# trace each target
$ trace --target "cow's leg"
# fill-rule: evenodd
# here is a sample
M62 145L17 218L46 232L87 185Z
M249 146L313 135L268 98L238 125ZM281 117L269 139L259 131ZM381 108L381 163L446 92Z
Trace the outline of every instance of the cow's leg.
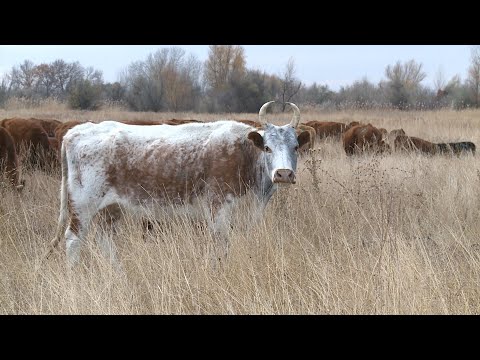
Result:
M100 211L100 218L102 223L100 226L100 234L97 235L96 238L97 243L103 255L114 265L117 270L121 270L121 267L118 261L116 254L116 249L115 244L113 240L113 235L117 233L117 224L122 215L120 207L117 205L110 205Z
M66 244L66 248L67 264L70 269L79 262L80 254L81 243L84 239L89 227L92 217L90 214L86 213L81 217L77 212L70 210L70 222L65 232Z
M229 244L228 239L230 228L233 207L235 202L233 194L227 194L223 200L224 201L214 201L212 205L212 218L209 224L213 233L215 241L217 256L217 258L226 258L228 251Z

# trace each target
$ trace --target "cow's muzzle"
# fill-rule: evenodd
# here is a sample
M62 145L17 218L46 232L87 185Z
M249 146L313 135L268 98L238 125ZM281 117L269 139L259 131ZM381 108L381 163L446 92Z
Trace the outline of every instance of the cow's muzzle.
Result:
M279 169L275 171L273 178L273 183L278 183L295 184L295 174L293 170L285 169Z

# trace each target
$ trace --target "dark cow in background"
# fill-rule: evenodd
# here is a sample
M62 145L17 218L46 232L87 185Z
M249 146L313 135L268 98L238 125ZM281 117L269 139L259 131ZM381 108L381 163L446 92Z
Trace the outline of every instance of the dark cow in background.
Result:
M466 153L470 152L475 155L476 148L475 144L472 142L454 142L452 143L437 143L437 151L442 154L447 153L454 153L452 154L458 155L462 153Z
M378 129L370 124L365 125L357 125L352 127L345 132L343 136L343 144L345 152L349 156L358 153L366 151L384 152L390 150L390 146L383 140L384 134Z
M0 121L0 126L6 129L10 134L14 141L17 154L22 160L21 163L28 163L33 166L38 166L43 169L46 169L56 161L56 149L52 147L51 142L47 133L37 120L19 118L11 118Z
M418 151L428 154L432 154L432 155L437 153L437 146L433 143L417 137L413 137L405 135L397 135L394 141L395 150Z
M24 181L19 181L19 165L15 147L14 141L10 134L7 130L0 126L0 177L3 177L3 173L7 177L12 187L16 188L18 190L22 190L24 186Z

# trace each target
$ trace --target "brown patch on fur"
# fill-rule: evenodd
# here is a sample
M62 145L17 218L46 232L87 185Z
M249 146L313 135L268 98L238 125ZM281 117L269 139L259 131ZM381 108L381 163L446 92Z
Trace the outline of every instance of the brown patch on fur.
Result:
M213 199L222 197L227 194L243 195L246 191L245 184L251 183L255 174L255 162L259 153L251 142L246 139L233 144L224 145L220 148L212 148L213 144L205 146L199 144L195 147L188 143L188 151L177 146L170 146L169 144L150 146L148 150L135 159L131 158L131 146L127 143L116 146L111 162L106 165L107 182L121 195L138 202L149 201L152 197L163 202L171 201L175 204L191 203L196 196L204 194L207 190L216 195Z
M343 138L343 143L345 151L347 155L352 155L356 152L360 152L366 150L372 150L381 152L386 151L390 149L389 145L384 142L382 132L378 129L370 124L366 125L360 125L354 126L345 132Z
M71 231L78 236L79 232L79 228L80 222L78 216L75 212L72 206L70 198L70 194L69 196L68 205L68 212L70 216L70 221L69 226Z

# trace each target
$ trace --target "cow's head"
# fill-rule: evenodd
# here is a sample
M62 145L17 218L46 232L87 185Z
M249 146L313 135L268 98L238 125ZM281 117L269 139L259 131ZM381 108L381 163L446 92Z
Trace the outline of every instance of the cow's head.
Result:
M286 102L292 107L294 113L292 121L288 125L278 126L265 122L266 108L275 101L271 101L264 104L259 111L259 117L260 123L264 124L264 129L250 132L248 136L255 146L264 152L265 169L273 183L291 184L295 183L295 174L297 163L298 150L310 141L310 136L309 132L303 132L297 136L295 130L299 123L300 119L300 112L298 108L295 104Z

